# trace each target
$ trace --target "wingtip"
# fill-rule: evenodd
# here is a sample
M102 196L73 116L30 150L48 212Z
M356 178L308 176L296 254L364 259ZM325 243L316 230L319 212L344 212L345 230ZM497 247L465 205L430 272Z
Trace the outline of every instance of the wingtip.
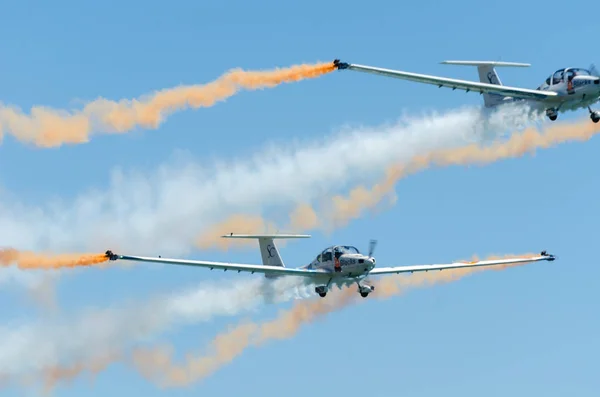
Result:
M118 255L114 254L111 250L107 250L105 253L105 255L109 260L114 261L118 259Z
M557 257L556 256L552 254L548 254L546 250L545 250L541 252L540 255L547 258L548 261L553 261L557 259Z
M333 62L334 67L339 70L346 69L349 67L349 64L345 62L341 62L340 59L335 59Z

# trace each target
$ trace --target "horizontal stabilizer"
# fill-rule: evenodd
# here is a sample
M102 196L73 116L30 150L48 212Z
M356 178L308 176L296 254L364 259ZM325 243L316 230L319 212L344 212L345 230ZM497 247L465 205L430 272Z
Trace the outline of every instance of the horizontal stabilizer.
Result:
M456 65L469 66L481 66L504 67L529 67L532 65L528 63L505 62L499 61L468 61L450 60L439 62L442 64Z
M231 233L228 235L224 235L220 237L227 238L232 238L253 239L251 238L258 239L282 239L305 238L310 238L310 235L292 234L237 234Z

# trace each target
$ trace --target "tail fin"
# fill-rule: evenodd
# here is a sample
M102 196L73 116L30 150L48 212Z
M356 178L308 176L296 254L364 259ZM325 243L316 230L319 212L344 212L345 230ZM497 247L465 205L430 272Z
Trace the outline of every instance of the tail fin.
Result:
M477 66L480 82L488 84L503 85L495 68L496 67L528 67L532 65L524 63L492 61L443 61L442 64L458 65L465 66ZM496 106L505 103L506 95L483 93L484 106L488 108Z
M239 238L252 239L250 238L258 239L263 265L268 266L274 266L285 267L284 263L273 239L309 238L310 235L280 234L275 234L271 235L267 234L263 235L235 234L231 233L228 235L221 236L224 238Z

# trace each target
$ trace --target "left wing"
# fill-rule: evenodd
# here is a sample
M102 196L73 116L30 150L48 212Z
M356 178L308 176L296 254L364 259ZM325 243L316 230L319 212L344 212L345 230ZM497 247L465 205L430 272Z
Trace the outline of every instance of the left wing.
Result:
M259 273L271 275L291 275L317 278L326 276L327 272L320 270L314 270L295 268L287 268L280 266L272 266L248 264L242 264L193 260L173 259L158 257L148 257L138 256L118 255L109 250L105 254L109 260L126 260L142 262L148 262L168 264L202 267L212 269L219 269L225 271L230 270L239 272L243 272Z
M335 60L334 63L338 69L346 69L381 75L434 85L450 87L454 89L462 89L468 91L474 91L482 93L497 94L516 98L542 100L554 97L558 95L556 92L521 88L463 80L407 72L380 68L355 64L351 64Z
M542 261L553 261L557 258L543 250L539 256L527 257L520 257L504 259L467 262L456 262L448 264L415 265L411 266L388 267L382 268L374 268L368 275L396 274L410 272L415 272L441 270L474 267L505 265Z

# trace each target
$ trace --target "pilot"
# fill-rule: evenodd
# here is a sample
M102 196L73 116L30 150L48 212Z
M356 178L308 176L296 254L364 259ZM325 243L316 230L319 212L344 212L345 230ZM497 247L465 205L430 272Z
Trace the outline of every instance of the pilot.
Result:
M337 272L341 272L341 266L339 258L341 257L342 253L340 249L338 248L336 248L334 254L334 271Z
M569 74L567 80L567 91L569 94L573 94L574 92L573 85L573 81L572 81L576 73L572 72L570 73Z

